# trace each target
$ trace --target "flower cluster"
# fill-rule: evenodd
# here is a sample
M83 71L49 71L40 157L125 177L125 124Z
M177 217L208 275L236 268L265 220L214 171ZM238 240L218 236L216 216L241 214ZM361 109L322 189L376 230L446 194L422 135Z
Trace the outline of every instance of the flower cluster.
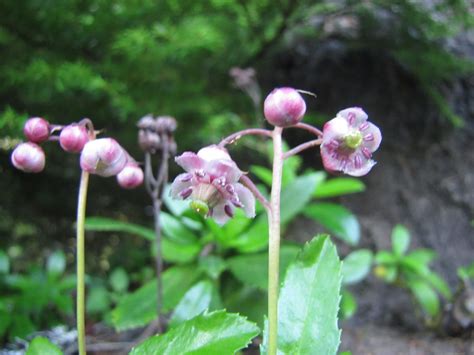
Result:
M155 118L151 115L146 115L140 119L137 125L139 129L138 140L140 148L144 151L153 154L163 149L165 144L171 155L176 154L176 144L173 137L173 132L176 130L177 126L176 120L172 117L168 116L160 116Z
M255 217L255 199L250 190L238 182L243 174L229 155L226 149L213 145L201 149L197 154L190 152L186 152L175 158L177 164L181 166L186 172L177 176L171 187L171 193L174 198L187 199L191 200L191 208L203 215L212 217L219 224L223 224L234 215L235 208L242 208L245 213L248 217Z
M111 138L96 139L90 120L85 119L78 123L72 123L66 126L52 125L43 118L35 117L26 121L24 128L24 133L29 142L19 144L12 153L11 158L12 163L16 168L25 172L34 173L40 172L44 169L46 159L44 151L39 144L49 140L58 140L62 149L70 153L80 153L80 165L83 170L93 174L105 177L116 175L119 185L125 188L133 188L139 186L143 181L143 174L142 170L135 161L118 142ZM59 132L59 135L52 135Z

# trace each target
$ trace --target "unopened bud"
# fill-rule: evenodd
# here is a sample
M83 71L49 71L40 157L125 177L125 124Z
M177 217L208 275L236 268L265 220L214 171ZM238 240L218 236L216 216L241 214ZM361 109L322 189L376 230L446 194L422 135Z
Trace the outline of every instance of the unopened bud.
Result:
M151 116L150 114L143 117L138 121L137 126L140 129L155 130L155 120L152 115Z
M59 138L61 147L67 152L76 153L80 152L89 140L89 136L87 130L85 126L73 123L62 129L61 133Z
M27 139L32 142L36 143L40 143L45 141L49 138L50 134L50 126L48 122L44 119L39 117L34 117L36 118L31 118L27 120L24 126L24 133Z
M45 154L43 150L40 146L35 143L28 142L26 143L22 143L16 147L12 153L11 158L11 162L16 168L25 172L32 173L36 173L40 172L44 169L45 165Z
M119 184L122 188L128 189L132 189L137 187L143 183L144 175L142 170L137 163L133 162L129 162L117 176L117 180Z
M146 152L154 153L158 150L161 149L161 140L159 135L155 132L149 130L141 129L139 131L138 138L138 142L141 149Z
M176 120L173 117L169 116L161 116L156 118L156 128L157 132L170 134L174 132L176 130L177 126Z
M274 126L283 127L288 127L297 124L304 116L306 109L306 105L304 100L298 91L292 88L286 87L274 89L267 97L264 103L264 114L267 121Z
M80 159L80 164L82 169L92 174L96 174L105 177L107 177L115 175L122 171L126 164L128 157L126 151L120 146L118 142L111 138L102 138L87 142L82 151Z

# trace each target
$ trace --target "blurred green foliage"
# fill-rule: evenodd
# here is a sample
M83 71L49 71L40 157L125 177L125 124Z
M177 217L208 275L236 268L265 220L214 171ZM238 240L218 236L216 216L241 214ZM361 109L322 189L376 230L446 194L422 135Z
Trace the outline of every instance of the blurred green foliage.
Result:
M208 141L243 122L253 122L254 111L248 100L231 88L228 72L232 66L263 65L261 59L276 45L305 36L314 41L337 35L350 45L388 52L408 69L426 86L472 69L472 63L449 52L441 45L443 41L474 25L474 17L466 0L448 0L424 3L405 0L342 1L268 0L147 1L123 0L116 1L94 0L49 1L39 0L27 0L19 2L1 2L0 7L0 48L2 52L0 67L0 129L2 133L19 137L21 125L27 115L41 115L55 122L64 123L87 116L93 118L97 126L121 131L131 128L138 118L149 112L174 115L179 119L185 147L199 139ZM344 30L339 24L349 15L357 21ZM199 131L190 128L199 123Z

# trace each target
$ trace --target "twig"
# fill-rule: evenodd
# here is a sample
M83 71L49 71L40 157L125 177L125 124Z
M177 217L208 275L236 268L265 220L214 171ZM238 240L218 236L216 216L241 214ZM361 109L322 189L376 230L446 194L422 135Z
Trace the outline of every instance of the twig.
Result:
M283 158L286 159L303 151L309 148L319 145L321 145L322 141L322 139L315 139L299 145L288 151L283 154Z
M233 144L234 143L241 138L246 135L260 135L268 137L272 137L272 131L265 129L256 128L252 128L250 129L246 129L235 133L223 139L218 145L220 147L224 147L229 144Z

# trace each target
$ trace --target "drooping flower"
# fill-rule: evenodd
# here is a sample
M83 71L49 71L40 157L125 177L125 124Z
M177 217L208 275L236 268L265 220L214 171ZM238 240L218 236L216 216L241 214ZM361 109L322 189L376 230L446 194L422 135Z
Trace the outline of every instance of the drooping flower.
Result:
M85 145L89 140L89 136L86 127L82 125L74 123L63 128L60 134L59 140L61 146L65 151L73 153L77 153L81 151Z
M119 184L122 188L128 189L132 189L137 187L142 184L144 179L144 175L142 170L135 161L129 161L120 173L117 174L117 180Z
M128 153L120 146L118 142L111 138L102 138L100 139L92 140L86 143L81 153L80 164L82 169L90 173L105 177L116 175L122 171L128 160Z
M11 162L16 168L25 172L32 173L36 173L40 172L44 169L45 165L45 154L43 150L40 146L35 143L31 142L22 143L17 146L12 153L11 158Z
M377 150L381 142L382 137L379 128L373 124L367 121L368 116L361 108L356 107L343 110L338 113L335 118L329 121L324 125L323 132L323 141L321 145L321 152L323 164L326 170L335 172L339 171L356 177L366 175L376 163L372 158L372 153Z
M243 173L231 158L226 149L213 145L201 149L197 154L190 152L186 152L175 158L177 164L181 166L186 172L177 176L171 187L171 195L176 198L187 199L191 200L190 207L204 215L212 217L219 224L225 224L229 218L233 218L235 208L242 208L245 213L248 217L255 217L255 199L250 190L238 182Z
M42 118L38 117L34 117L27 120L24 126L23 132L28 140L35 143L40 143L45 141L49 138L50 134L50 127L49 122Z
M264 102L264 115L267 121L274 126L283 127L288 127L297 124L303 117L306 111L306 103L298 91L292 88L285 87L274 89L267 97Z

